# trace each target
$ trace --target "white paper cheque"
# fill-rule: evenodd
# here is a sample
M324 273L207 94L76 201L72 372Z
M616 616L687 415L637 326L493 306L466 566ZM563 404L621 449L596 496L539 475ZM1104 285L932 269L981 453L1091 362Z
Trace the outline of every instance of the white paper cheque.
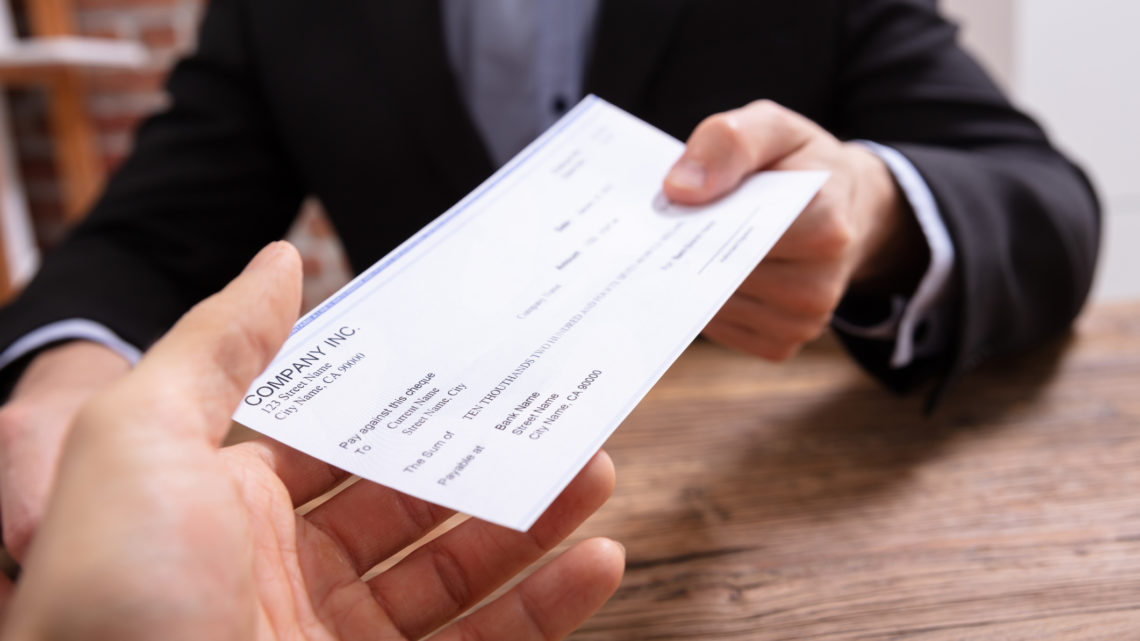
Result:
M297 323L277 358L254 382L234 418L241 423L342 469L417 497L517 530L529 528L695 337L772 246L827 179L826 172L781 172L756 175L727 197L703 209L670 205L661 194L662 180L683 149L682 143L592 95L467 197L394 250Z

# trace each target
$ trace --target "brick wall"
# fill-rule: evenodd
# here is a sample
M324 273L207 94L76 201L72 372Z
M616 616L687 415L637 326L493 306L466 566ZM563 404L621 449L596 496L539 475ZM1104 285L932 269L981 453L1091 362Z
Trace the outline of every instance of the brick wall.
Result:
M130 151L134 131L140 120L166 103L162 88L163 79L173 63L193 46L197 27L205 4L204 0L72 0L80 32L85 35L123 39L144 43L151 55L151 64L144 69L125 72L94 72L85 77L89 93L88 106L98 133L98 145L104 165L112 172ZM52 159L52 146L45 119L45 97L37 90L8 91L21 172L39 241L48 250L67 232L62 217L60 190ZM326 219L315 204L309 203L304 208L288 237L301 251L305 259L305 307L310 307L340 286L348 277L347 266L339 243ZM23 13L20 0L12 4L18 23Z

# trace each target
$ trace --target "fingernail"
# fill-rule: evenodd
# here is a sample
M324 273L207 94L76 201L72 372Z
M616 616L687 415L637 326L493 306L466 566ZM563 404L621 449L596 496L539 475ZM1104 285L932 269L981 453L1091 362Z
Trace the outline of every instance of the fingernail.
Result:
M667 180L675 187L683 189L692 190L699 189L704 186L707 179L707 173L703 164L689 158L683 158L676 163L668 175Z
M247 265L243 271L245 273L260 270L273 263L281 253L285 241L274 241L265 246Z

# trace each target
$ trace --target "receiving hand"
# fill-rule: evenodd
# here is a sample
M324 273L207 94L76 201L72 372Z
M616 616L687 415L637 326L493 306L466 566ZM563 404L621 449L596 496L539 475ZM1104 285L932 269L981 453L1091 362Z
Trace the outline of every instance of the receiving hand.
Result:
M151 350L132 373L95 398L81 412L65 446L56 487L41 527L33 542L4 626L4 639L416 639L441 628L438 639L557 639L567 634L605 601L619 584L624 556L619 545L603 538L581 542L499 598L464 619L459 616L555 546L605 501L613 485L613 466L604 452L594 458L529 532L520 533L471 519L425 544L386 571L364 582L361 577L376 564L413 544L450 516L451 512L362 480L301 517L293 509L338 485L343 472L267 439L218 450L233 411L252 378L265 367L288 333L300 300L299 257L287 243L276 243L267 248L223 291L194 308Z
M811 121L770 101L758 101L741 108L709 117L696 128L687 143L686 150L663 182L666 197L683 204L696 205L709 202L733 190L746 176L761 170L830 170L829 181L703 332L712 339L771 360L785 360L797 352L802 345L818 337L827 327L840 300L849 289L885 296L908 293L916 285L927 259L926 244L913 214L907 209L887 167L861 144L843 143Z

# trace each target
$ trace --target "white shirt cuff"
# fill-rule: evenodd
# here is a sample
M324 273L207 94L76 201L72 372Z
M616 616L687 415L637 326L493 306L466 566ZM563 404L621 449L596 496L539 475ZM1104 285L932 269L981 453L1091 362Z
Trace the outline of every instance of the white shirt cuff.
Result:
M69 340L85 340L104 345L124 358L133 366L141 357L142 353L138 348L125 341L112 331L103 325L87 319L69 319L54 322L34 330L15 341L0 354L0 369L6 367L25 355L50 344Z
M936 310L948 294L955 261L955 251L951 238L930 188L912 163L897 150L871 141L858 140L884 162L907 199L927 242L930 258L929 266L910 300L898 295L892 301L892 312L886 320L871 326L857 325L837 317L833 319L833 324L839 330L854 336L887 340L894 338L895 343L890 362L892 368L902 368L913 362L916 357L928 355L940 349L947 339ZM921 337L917 336L919 328L925 329Z

